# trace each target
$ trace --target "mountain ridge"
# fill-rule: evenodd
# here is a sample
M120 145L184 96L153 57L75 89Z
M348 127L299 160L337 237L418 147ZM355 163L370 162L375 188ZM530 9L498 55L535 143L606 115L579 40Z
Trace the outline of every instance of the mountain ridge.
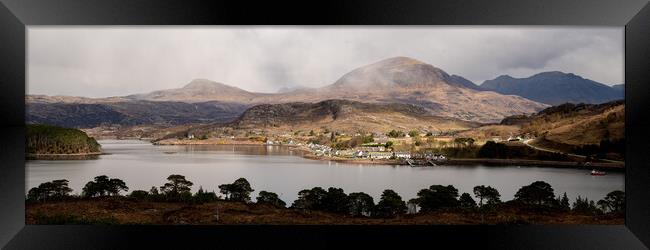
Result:
M502 94L517 95L535 101L551 105L557 105L565 103L590 103L592 104L603 103L624 98L620 91L601 83L593 81L571 73L566 73L559 71L549 71L547 72L541 72L528 77L517 78L507 75L501 75L494 79L485 81L479 86L485 90L494 91Z
M144 94L137 94L126 96L127 99L154 101L172 101L195 102L217 101L230 102L240 102L244 100L250 100L255 97L264 94L250 92L236 87L210 80L198 78L191 81L180 88L160 90Z
M194 79L180 88L154 91L147 93L116 97L112 100L98 98L97 102L124 102L135 101L199 103L214 101L224 103L235 103L245 107L260 104L275 104L293 102L318 102L331 99L341 99L371 103L399 103L417 105L423 107L432 115L450 117L470 121L487 123L500 121L504 117L535 112L549 106L514 95L504 95L490 91L483 91L469 80L457 75L450 75L443 70L418 60L406 57L393 57L359 67L345 74L332 84L319 88L298 90L285 93L261 93L251 92L225 84L205 79ZM70 102L93 103L93 99L71 100ZM51 102L67 102L63 97ZM40 98L28 97L28 105L30 99L35 100Z

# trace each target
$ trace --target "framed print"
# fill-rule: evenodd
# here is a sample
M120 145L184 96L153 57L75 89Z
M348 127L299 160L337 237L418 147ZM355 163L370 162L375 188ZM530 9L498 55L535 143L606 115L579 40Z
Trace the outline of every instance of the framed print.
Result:
M647 178L647 115L645 99L648 82L650 8L644 0L621 4L614 1L491 2L417 1L408 3L351 1L318 3L319 9L291 10L283 2L252 7L232 2L213 3L142 1L98 1L91 5L81 1L3 1L0 9L2 38L2 125L6 136L1 143L3 226L0 242L9 249L40 248L131 248L133 243L150 247L247 247L276 245L331 246L351 242L371 245L436 244L447 246L500 248L643 249L649 244Z

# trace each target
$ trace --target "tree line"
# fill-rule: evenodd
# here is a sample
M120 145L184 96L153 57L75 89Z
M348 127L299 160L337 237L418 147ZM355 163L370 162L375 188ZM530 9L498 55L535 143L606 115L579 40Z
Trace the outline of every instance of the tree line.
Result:
M625 193L621 191L613 191L597 202L578 196L571 205L566 193L556 197L551 185L543 181L537 181L522 187L515 193L513 201L501 202L501 196L497 189L490 186L480 185L473 188L472 192L476 200L468 193L460 193L453 185L433 185L418 192L416 197L405 202L401 196L391 189L384 190L377 204L370 195L362 192L345 193L343 189L331 187L327 189L316 187L298 192L298 197L288 208L308 213L319 211L357 217L367 217L388 218L410 213L422 213L438 211L471 211L488 212L508 207L549 211L562 211L593 214L625 214ZM201 186L195 194L191 192L192 182L181 175L176 174L168 176L166 183L159 187L154 186L149 191L135 190L124 196L139 201L204 203L223 200L248 203L252 203L251 194L254 190L245 178L239 178L232 183L219 185L220 195L212 191L206 191ZM129 190L124 181L102 175L88 182L83 188L81 195L71 195L72 189L68 187L69 182L65 180L55 180L43 183L29 190L26 198L27 202L61 201L79 199L89 199L101 197L121 196ZM254 203L271 205L280 208L286 208L286 203L275 193L267 191L260 191Z
M101 146L94 138L90 137L80 130L71 128L66 128L42 124L29 124L26 126L25 147L26 154L72 154L98 152L101 152Z
M510 146L503 143L499 143L492 141L487 141L484 145L483 144L475 155L479 158L492 158L509 159L513 158L524 159L550 160L555 161L565 161L569 160L568 154L563 153L551 152L542 151L533 149L529 147L523 145L519 146Z
M593 158L604 159L608 158L608 154L612 153L619 154L621 159L625 159L625 139L611 139L607 138L601 140L599 144L595 145L589 144L588 145L574 146L571 151L576 154L589 156L589 158Z
M25 141L26 145L26 153L33 154L71 154L97 152L101 152L101 146L94 138L86 136L87 134L79 130L71 128L66 128L41 124L30 124L26 126L26 137Z

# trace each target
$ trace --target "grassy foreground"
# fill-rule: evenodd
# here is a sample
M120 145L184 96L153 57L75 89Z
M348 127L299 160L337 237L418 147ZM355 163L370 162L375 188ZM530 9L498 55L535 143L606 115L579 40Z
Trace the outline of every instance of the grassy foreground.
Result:
M125 224L180 225L184 224L199 225L270 224L280 225L285 224L312 224L375 225L379 224L392 225L432 225L455 224L608 224L624 224L624 215L579 213L572 211L547 211L521 208L504 203L499 208L488 211L478 209L437 211L433 212L401 215L391 218L351 217L353 216L317 211L304 212L295 209L278 207L268 204L261 204L230 201L217 201L200 204L177 202L163 202L143 201L119 196L67 201L56 201L32 203L26 203L26 224Z

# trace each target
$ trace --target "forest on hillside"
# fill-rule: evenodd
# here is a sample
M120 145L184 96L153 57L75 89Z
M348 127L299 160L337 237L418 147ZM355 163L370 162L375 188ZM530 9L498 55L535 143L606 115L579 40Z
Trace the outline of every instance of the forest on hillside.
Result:
M85 133L77 129L60 127L41 124L30 124L26 126L26 154L72 154L99 153L101 150L101 146L94 138L90 137Z

